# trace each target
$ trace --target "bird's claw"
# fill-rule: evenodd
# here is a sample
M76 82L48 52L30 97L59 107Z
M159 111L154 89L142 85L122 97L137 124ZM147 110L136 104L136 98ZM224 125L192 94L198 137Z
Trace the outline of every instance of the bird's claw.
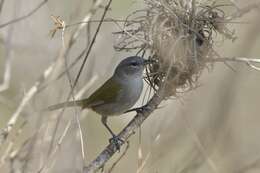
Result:
M124 143L124 140L123 140L117 136L115 135L113 135L113 137L109 139L109 141L110 143L115 145L117 150L120 152L120 145Z

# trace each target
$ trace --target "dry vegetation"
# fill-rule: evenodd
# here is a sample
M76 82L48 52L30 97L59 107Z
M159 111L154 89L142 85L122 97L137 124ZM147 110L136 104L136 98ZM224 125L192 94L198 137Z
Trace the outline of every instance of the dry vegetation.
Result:
M62 5L55 1L44 0L37 3L32 7L21 10L21 2L0 0L0 17L4 18L0 24L2 44L0 51L3 61L3 83L0 87L1 97L1 116L0 153L0 172L36 172L40 173L51 172L147 172L176 172L180 173L193 172L247 172L259 170L258 137L249 130L245 132L237 130L244 126L242 116L255 117L255 121L245 121L248 127L253 126L259 112L257 104L260 97L255 83L246 82L247 86L254 86L255 90L249 89L242 90L233 86L238 83L232 75L237 74L238 65L231 67L230 62L250 66L245 69L246 73L252 69L257 81L260 68L256 67L260 59L247 57L246 52L257 43L258 30L259 24L250 19L254 16L259 17L260 2L254 1L247 4L237 1L169 0L149 0L141 1L142 7L133 5L132 12L124 18L108 17L108 13L113 13L118 2L98 0L91 2L83 2L79 0L72 5L69 1ZM126 125L120 125L119 136L127 142L132 135L132 140L126 143L121 153L116 154L116 147L112 144L105 146L108 136L104 135L105 131L101 126L97 115L89 116L90 111L81 112L77 109L64 110L54 113L41 112L44 107L62 100L73 100L88 96L106 77L98 77L104 64L107 58L106 49L123 57L129 54L138 54L155 62L146 69L146 80L148 88L143 100L148 100L145 108L140 112ZM232 56L227 56L220 51L219 45L225 45L228 41L232 47L241 37L238 26L243 26L248 33L243 41L244 46ZM199 86L206 70L211 70L218 75L203 80L209 88L205 89ZM55 9L73 8L69 17L57 17ZM232 77L225 77L215 67L219 61L229 69L226 73ZM33 75L18 75L36 61L42 61L31 68ZM29 32L28 24L33 25L32 33L37 32L37 41L24 33ZM26 84L26 89L17 100L11 99L21 91L21 80ZM184 99L183 105L173 104L172 98ZM234 94L236 92L246 92L246 99ZM239 100L246 100L243 104L239 102L237 111L234 105ZM116 41L106 39L107 35L116 37ZM55 42L46 37L48 30ZM241 108L243 115L235 117ZM18 67L18 72L13 73L12 69ZM112 67L116 61L109 59ZM37 59L25 59L30 55ZM250 111L250 105L254 107L255 112ZM52 14L47 14L46 5ZM54 20L54 29L49 28ZM8 10L14 12L9 17ZM55 58L46 58L46 56L56 56ZM244 103L250 102L245 109ZM37 16L39 27L36 27ZM19 82L11 82L20 78ZM219 91L216 86L223 87ZM259 129L256 124L254 131ZM248 145L242 146L241 141ZM25 14L18 14L20 10ZM42 47L50 47L51 43L52 49ZM36 81L30 80L37 77ZM89 8L83 8L83 4ZM119 155L112 158L114 154ZM23 59L19 60L20 55Z

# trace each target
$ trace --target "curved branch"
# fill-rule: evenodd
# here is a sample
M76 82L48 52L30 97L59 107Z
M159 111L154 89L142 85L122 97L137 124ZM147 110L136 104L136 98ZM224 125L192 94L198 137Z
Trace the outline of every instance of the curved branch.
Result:
M137 113L136 115L126 126L119 134L119 138L125 141L126 141L134 134L136 129L145 121L158 106L164 98L163 95L163 90L159 89L158 92L154 94L154 95L149 101L143 110ZM107 161L114 155L117 150L117 147L112 143L110 143L89 165L85 167L83 172L86 173L93 173L104 166ZM120 145L124 145L121 142Z

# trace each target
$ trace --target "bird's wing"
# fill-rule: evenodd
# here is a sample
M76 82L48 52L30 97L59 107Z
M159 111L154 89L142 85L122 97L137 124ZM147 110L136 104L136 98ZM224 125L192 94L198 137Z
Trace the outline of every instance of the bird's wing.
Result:
M105 104L113 102L115 102L118 96L121 89L120 85L117 81L112 78L111 78L108 80L98 89L89 97L86 99L82 101L84 101L83 106L84 104L83 108L88 107L88 108L92 108Z

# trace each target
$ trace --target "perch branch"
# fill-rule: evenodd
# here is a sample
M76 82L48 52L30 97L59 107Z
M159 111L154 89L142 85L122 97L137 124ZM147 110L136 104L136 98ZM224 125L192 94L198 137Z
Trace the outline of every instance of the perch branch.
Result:
M160 89L151 99L147 104L144 109L143 109L136 114L136 115L128 124L119 134L118 137L123 140L126 141L134 134L136 129L144 122L146 118L148 118L155 109L156 109L163 99L163 93L164 93L162 89ZM93 173L104 166L107 161L114 155L117 150L117 146L112 143L110 143L89 165L85 167L83 172L86 173ZM121 142L120 145L124 145Z

